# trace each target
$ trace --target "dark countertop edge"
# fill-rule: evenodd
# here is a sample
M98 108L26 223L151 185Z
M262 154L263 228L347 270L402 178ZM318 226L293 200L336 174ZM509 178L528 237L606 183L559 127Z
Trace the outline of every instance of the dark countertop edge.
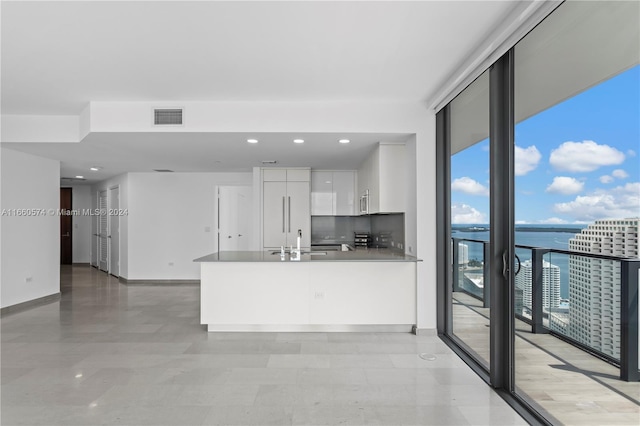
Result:
M369 258L345 258L341 259L322 257L312 257L308 255L304 255L300 261L292 261L288 259L283 261L276 255L267 255L267 258L228 260L218 260L218 251L193 260L193 262L203 263L204 262L222 262L226 263L233 262L233 263L240 262L252 263L259 262L279 263L288 262L296 263L323 262L422 262L423 260L411 255L404 255L380 253L377 251ZM252 253L257 257L263 257L265 252L259 251L237 253Z

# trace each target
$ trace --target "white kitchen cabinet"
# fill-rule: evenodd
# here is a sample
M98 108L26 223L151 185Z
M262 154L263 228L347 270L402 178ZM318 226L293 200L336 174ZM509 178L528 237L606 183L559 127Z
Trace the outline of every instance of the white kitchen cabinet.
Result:
M333 206L333 172L329 171L311 171L311 215L334 215Z
M287 205L288 209L287 214L286 245L295 247L297 242L298 230L302 231L301 247L310 248L311 235L310 210L310 192L309 181L293 181L295 182L287 181Z
M279 247L286 244L286 231L287 221L286 213L287 182L280 182L267 181L263 183L263 243L264 247Z
M389 144L381 143L362 164L358 170L358 193L359 201L357 207L360 214L405 212L406 163L405 144Z
M355 171L312 171L311 176L311 215L355 215L355 200L356 196L355 191Z
M335 215L356 215L355 206L356 195L355 192L355 171L333 171L333 209Z
M311 230L310 219L310 169L263 169L263 247L276 249L282 247L296 246L298 230L302 231L301 247L310 248L310 234Z

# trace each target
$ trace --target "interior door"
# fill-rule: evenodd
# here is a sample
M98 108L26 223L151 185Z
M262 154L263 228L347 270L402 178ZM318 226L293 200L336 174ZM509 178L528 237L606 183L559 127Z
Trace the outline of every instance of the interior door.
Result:
M109 264L109 255L108 232L108 210L107 212L108 204L108 194L106 190L99 192L98 201L99 210L98 221L98 238L99 242L98 249L98 266L100 270L108 272Z
M117 277L119 276L119 250L120 216L117 212L119 208L119 187L114 187L109 190L109 206L110 204L109 213L109 232L108 236L109 244L109 273Z
M263 247L278 248L283 245L287 244L286 238L287 226L286 216L287 206L287 182L264 182L263 191Z
M72 264L72 215L60 215L60 231L61 235L60 240L60 264ZM60 210L72 210L72 188L60 188Z
M295 246L297 241L298 230L301 230L302 236L301 247L310 248L310 189L309 182L287 182L286 187L287 187L286 214L287 218L286 222L287 244L291 246Z
M251 200L252 191L250 186L220 186L218 189L218 251L246 251L250 249L250 241Z

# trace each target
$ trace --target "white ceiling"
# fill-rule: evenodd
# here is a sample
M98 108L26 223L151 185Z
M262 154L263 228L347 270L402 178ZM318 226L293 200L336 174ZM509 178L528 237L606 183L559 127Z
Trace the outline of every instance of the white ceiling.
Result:
M47 2L3 1L1 21L2 83L1 106L3 114L78 115L89 101L368 101L421 101L429 97L513 8L515 1L313 2L243 2L119 2ZM130 157L148 143L143 135L112 134L97 135L81 143L59 148L65 155L65 165L84 164L90 160L82 156L84 144L99 143L121 146L133 139L140 139L124 158L132 160L129 169L147 167L143 157ZM200 168L199 136L195 135L180 156L165 165L169 168ZM46 157L53 153L42 144L36 144L30 149ZM326 142L320 149L326 158L334 154L334 144ZM268 157L284 157L275 143ZM302 154L291 161L311 162L311 158ZM243 165L246 170L256 158L250 157ZM164 138L155 144L170 145L171 141ZM180 134L173 134L174 143L179 143Z
M405 142L409 134L379 134L375 133L361 134L298 133L294 134L282 133L183 133L178 136L174 133L92 133L80 143L7 143L5 147L61 161L61 177L84 176L88 183L97 181L126 172L151 172L155 169L169 169L175 172L247 172L252 167L260 167L263 160L277 160L276 166L303 167L346 170L356 169L378 141L393 143ZM247 144L247 137L260 140L257 144ZM304 144L293 144L294 137L304 139ZM337 143L343 137L352 141L348 144ZM93 172L89 170L93 166L102 167L99 171Z

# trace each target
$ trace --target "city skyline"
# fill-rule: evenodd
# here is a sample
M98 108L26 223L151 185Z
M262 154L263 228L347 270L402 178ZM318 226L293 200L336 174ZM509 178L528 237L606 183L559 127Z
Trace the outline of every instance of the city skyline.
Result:
M636 66L517 124L515 130L515 208L517 224L587 224L599 219L637 217L640 210L640 162L638 155L640 136L640 96L640 66ZM489 143L486 139L452 156L451 174L452 224L488 224L489 210Z

